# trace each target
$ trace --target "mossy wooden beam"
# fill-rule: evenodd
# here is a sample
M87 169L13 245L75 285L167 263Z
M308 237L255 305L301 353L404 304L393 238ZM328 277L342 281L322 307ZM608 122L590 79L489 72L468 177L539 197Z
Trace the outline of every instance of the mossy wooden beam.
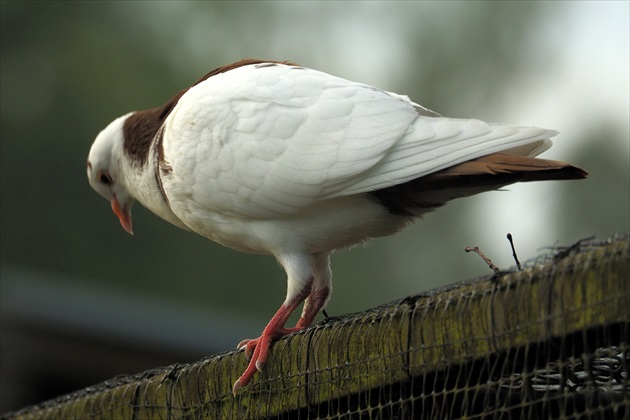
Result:
M345 398L396 383L400 383L492 354L609 324L630 323L630 245L627 237L604 243L586 246L561 258L548 258L540 264L531 263L522 271L501 273L410 297L361 313L329 319L303 332L286 337L273 346L266 369L235 397L231 393L233 383L248 363L241 351L226 352L188 365L176 365L109 381L9 415L18 419L44 418L48 419L243 418L270 417Z

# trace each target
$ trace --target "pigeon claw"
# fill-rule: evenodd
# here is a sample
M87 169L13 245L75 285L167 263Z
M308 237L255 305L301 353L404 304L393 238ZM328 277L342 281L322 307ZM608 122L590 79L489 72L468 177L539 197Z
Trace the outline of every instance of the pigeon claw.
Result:
M256 372L257 371L261 372L267 357L267 354L271 344L271 340L267 340L266 346L257 345L260 340L262 339L248 340L247 343L241 346L239 342L240 347L245 349L245 355L249 358L248 352L251 352L251 349L255 349L249 363L247 368L234 384L232 390L234 397L240 388L245 387Z
M235 395L238 390L248 384L250 380L257 371L262 372L267 360L272 343L276 341L283 336L304 328L299 328L284 328L266 329L260 337L256 339L250 339L241 341L237 347L245 351L245 356L250 360L248 366L244 372L233 385L233 394Z
M242 341L236 347L243 351L244 349L246 358L249 360L254 352L256 347L259 340L260 339L246 339Z
M238 390L244 386L239 378L234 384L232 390L233 395L235 398L238 391Z

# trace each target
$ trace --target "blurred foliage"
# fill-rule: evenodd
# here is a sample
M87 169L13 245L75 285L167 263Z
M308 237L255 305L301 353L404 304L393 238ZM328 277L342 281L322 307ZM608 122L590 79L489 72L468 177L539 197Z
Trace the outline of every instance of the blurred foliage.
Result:
M140 295L167 295L188 305L227 307L265 316L272 314L285 295L285 277L273 258L239 254L167 224L137 205L134 209L135 237L127 237L105 201L91 191L85 176L85 159L95 134L114 118L132 110L155 107L211 69L245 57L294 60L300 64L408 95L419 102L446 115L490 119L505 106L505 89L515 81L530 77L533 68L553 67L563 45L534 41L548 26L563 24L556 16L566 13L572 4L445 2L366 2L12 2L1 2L1 262L60 272L77 282L100 282ZM448 283L484 273L488 270L479 260L463 253L464 246L504 240L507 226L479 226L468 212L488 202L477 198L451 204L397 237L378 240L370 248L338 253L333 259L336 292L330 306L332 314L358 310L436 286L430 280ZM592 142L588 149L573 155L573 161L594 173L589 181L558 186L569 207L559 207L555 232L541 232L533 248L554 244L555 240L572 241L591 234L603 235L628 230L628 158ZM620 121L609 121L603 114L599 125L584 133L590 140L627 136ZM527 221L526 230L536 229L536 222Z

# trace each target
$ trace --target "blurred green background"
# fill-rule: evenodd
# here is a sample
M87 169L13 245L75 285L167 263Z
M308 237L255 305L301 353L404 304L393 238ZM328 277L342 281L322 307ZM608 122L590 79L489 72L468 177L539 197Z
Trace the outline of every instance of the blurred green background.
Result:
M512 232L521 261L536 256L550 246L568 245L591 234L601 238L630 230L628 2L56 2L1 1L1 266L2 272L1 413L124 373L133 373L162 364L185 362L231 348L242 338L258 334L285 297L285 275L273 258L241 254L171 226L136 204L133 238L122 230L108 203L90 189L85 174L86 155L96 134L118 115L159 105L211 69L244 58L286 60L402 94L444 115L559 129L554 146L544 157L568 161L592 173L586 181L526 184L452 203L396 236L375 241L369 247L340 251L333 256L334 294L327 310L331 316L358 311L442 285L490 273L479 257L464 253L464 247L477 245L502 269L514 265L505 233Z

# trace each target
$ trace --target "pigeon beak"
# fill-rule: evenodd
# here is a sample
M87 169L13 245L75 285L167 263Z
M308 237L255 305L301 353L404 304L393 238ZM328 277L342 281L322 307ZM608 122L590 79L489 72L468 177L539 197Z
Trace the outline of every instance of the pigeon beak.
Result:
M125 231L131 235L133 235L132 220L130 208L126 208L121 206L116 196L115 195L111 202L112 210L116 215L119 219L122 226Z

